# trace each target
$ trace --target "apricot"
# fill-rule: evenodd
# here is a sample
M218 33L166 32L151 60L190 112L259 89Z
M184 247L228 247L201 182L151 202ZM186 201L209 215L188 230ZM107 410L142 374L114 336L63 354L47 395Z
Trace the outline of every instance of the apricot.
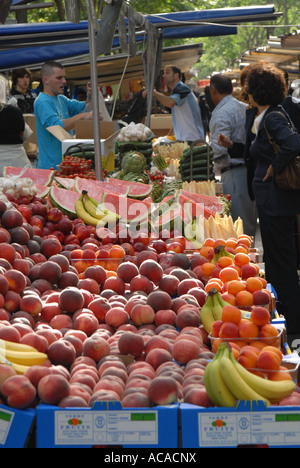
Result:
M284 366L280 366L278 370L273 372L269 372L268 375L269 380L275 381L288 380L293 380L291 375L288 369Z
M235 323L229 322L224 322L220 328L219 333L219 337L222 338L237 338L239 335L239 327Z
M267 323L261 327L259 332L259 336L266 344L276 346L278 347L280 344L280 340L279 333L276 327L270 323Z
M250 292L246 290L242 291L239 291L236 295L236 305L242 307L248 307L253 305L253 294Z
M240 309L235 306L229 305L227 305L223 307L223 308L221 316L221 320L224 322L231 322L239 326L242 316Z
M252 293L255 291L263 289L263 285L261 281L258 277L250 277L246 279L246 290Z
M242 266L250 263L250 257L246 254L248 253L241 252L237 252L237 248L239 247L236 247L235 252L236 252L234 257L234 261L235 265Z
M257 368L266 370L270 370L274 371L275 370L279 370L280 364L281 364L281 360L275 352L269 350L265 351L264 348L259 354L257 358Z
M227 283L227 292L230 294L236 295L238 292L243 291L246 289L245 283L243 281L239 280L232 280Z
M236 300L234 295L227 292L223 292L221 295L222 299L228 303L235 306L236 304Z
M240 337L248 340L257 338L259 334L259 327L254 323L250 321L246 322L247 321L244 321L240 323L239 328L239 335Z
M257 362L258 356L256 352L252 350L247 347L243 347L245 348L242 348L239 354L237 361L244 367L248 369L253 369L257 367Z
M219 274L219 277L223 283L234 280L238 280L239 278L239 274L237 270L233 266L229 266L222 269Z
M270 315L268 310L264 307L263 307L257 306L259 307L254 307L251 312L251 321L257 325L260 326L262 326L270 322Z
M217 264L219 267L224 268L233 265L233 259L231 257L225 256L223 256L218 259Z

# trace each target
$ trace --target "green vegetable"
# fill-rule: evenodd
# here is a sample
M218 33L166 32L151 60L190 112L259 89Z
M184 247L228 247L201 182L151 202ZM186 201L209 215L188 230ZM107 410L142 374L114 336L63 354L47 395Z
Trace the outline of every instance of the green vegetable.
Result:
M141 153L136 151L130 151L126 153L125 153L122 159L121 166L121 168L125 173L126 174L130 172L135 173L141 173L144 171L146 164L146 160L145 156Z

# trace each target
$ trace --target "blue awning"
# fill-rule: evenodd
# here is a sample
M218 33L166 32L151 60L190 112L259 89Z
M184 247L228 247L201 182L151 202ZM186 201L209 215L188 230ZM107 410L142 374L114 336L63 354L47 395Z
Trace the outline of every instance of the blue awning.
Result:
M0 26L0 71L3 72L15 68L26 66L31 67L42 63L48 60L60 60L89 54L88 27L88 21L82 21L78 24L66 22L35 23L8 25ZM200 10L154 15L145 15L146 19L154 25L162 30L164 39L192 38L229 35L237 34L237 23L244 22L273 20L277 17L273 5L261 6ZM145 40L144 31L136 30L136 43ZM113 48L119 47L119 40L116 34L113 43ZM18 3L26 0L14 0Z

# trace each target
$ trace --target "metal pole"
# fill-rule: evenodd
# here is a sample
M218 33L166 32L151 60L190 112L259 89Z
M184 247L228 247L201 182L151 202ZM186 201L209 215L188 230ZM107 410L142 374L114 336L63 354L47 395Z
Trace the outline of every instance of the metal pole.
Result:
M90 68L91 82L92 94L93 116L94 149L95 155L95 166L96 180L102 180L102 164L101 151L100 120L99 116L100 112L99 108L98 87L97 61L96 57L95 36L95 31L93 25L93 21L88 7L88 24L89 40L90 62Z

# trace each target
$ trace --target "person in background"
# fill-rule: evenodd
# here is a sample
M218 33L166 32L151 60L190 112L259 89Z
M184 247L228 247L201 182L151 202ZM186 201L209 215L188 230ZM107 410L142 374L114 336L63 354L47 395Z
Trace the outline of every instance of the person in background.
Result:
M18 106L21 110L23 114L33 114L33 107L36 96L31 92L29 87L30 85L32 76L30 70L27 68L23 68L19 69L12 70L12 77L11 75L12 85L11 91L9 97L14 97L17 101Z
M254 123L255 137L249 149L250 156L256 160L256 165L253 183L253 191L257 206L263 249L266 279L274 288L278 298L278 311L285 316L287 333L290 344L294 336L300 338L300 289L298 272L296 244L294 234L295 217L300 213L300 190L286 191L279 188L276 184L274 174L282 172L291 159L300 154L300 137L293 125L287 113L281 105L286 94L286 85L283 73L271 64L258 64L252 67L246 77L246 90L250 102L258 111ZM266 133L265 126L280 148L276 155Z
M88 83L88 96L86 102L68 98L63 94L66 83L65 69L61 64L55 61L49 61L42 66L41 73L41 78L44 90L40 92L34 103L34 112L36 119L36 128L38 145L39 151L37 167L45 169L56 168L62 162L62 152L60 140L50 133L47 129L54 126L60 126L66 131L71 133L75 126L75 122L79 120L92 120L93 116L93 111L85 112L85 107L88 101L91 100L91 85Z
M285 70L284 75L284 76L286 84L287 93L282 103L283 108L284 108L289 115L293 123L297 129L300 134L300 99L295 97L290 94L289 89L289 76L287 72Z
M165 84L171 91L170 96L165 95L155 90L154 91L152 96L165 106L171 109L173 126L175 136L177 141L185 141L189 143L199 139L205 140L205 134L199 104L195 95L192 91L182 80L182 74L180 69L173 65L169 65L165 67L163 76Z
M212 76L210 84L210 91L212 100L215 106L212 112L209 128L210 128L210 142L212 149L214 166L214 170L216 174L221 176L221 181L223 185L223 192L230 195L231 199L231 214L234 221L239 217L243 219L244 232L251 236L255 236L257 225L257 219L255 202L250 197L247 190L247 169L243 155L246 136L246 113L247 105L243 102L237 99L232 96L233 87L230 76L223 74L217 74ZM230 153L227 148L220 143L219 138L220 134L239 145L234 153Z
M0 103L0 176L3 177L3 167L8 166L19 167L32 166L30 161L27 156L23 145L24 141L25 121L21 109L15 106L7 105L4 103Z

